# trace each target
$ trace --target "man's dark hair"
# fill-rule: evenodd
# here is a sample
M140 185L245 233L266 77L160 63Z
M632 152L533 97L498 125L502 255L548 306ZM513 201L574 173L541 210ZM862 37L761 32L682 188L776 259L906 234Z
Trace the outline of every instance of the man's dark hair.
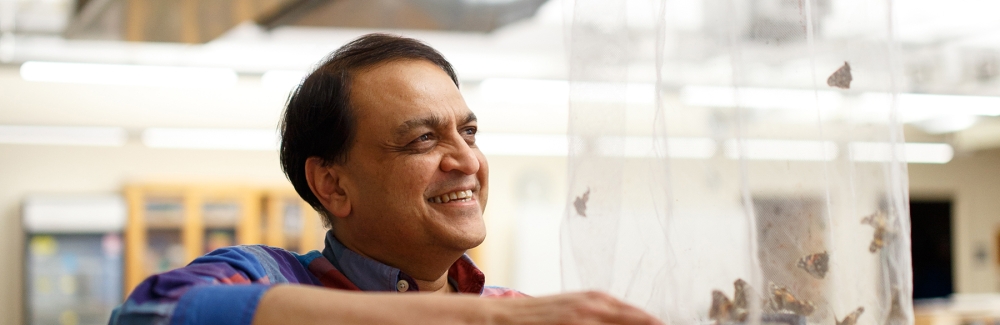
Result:
M414 39L384 34L368 34L346 44L327 57L302 83L289 98L280 125L281 136L280 157L282 169L299 195L321 214L325 227L332 227L333 216L325 209L309 187L305 173L305 161L311 157L320 157L325 165L345 162L356 132L356 120L349 96L353 75L359 71L392 61L412 59L430 61L445 71L458 87L458 79L450 63L436 50Z

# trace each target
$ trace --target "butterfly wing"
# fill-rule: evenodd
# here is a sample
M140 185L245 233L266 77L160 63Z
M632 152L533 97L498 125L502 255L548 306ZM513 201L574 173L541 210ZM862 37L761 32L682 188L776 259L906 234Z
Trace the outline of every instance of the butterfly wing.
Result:
M864 307L858 307L855 311L844 317L844 319L840 321L836 321L836 325L855 325L857 321L860 316L864 311Z
M588 188L581 196L577 197L574 201L574 207L580 216L586 217L587 203L589 199L590 189Z
M712 295L712 303L708 318L715 320L719 323L725 322L731 319L731 316L733 308L733 304L725 294L717 290L713 290Z
M818 279L823 279L828 270L829 256L826 251L821 253L811 254L803 257L798 260L797 266L806 272Z
M846 61L843 66L842 66L837 70L828 78L827 83L829 86L834 87L845 89L849 89L851 81L853 80L850 66Z

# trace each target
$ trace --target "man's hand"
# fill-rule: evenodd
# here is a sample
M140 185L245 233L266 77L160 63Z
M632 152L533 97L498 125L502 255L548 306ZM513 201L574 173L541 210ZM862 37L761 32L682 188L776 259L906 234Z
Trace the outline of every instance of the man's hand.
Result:
M583 325L613 324L644 325L660 325L664 324L640 309L627 304L605 293L592 291L587 292L563 294L536 298L504 299L487 300L491 303L495 303L501 308L492 324L530 325L541 324L560 325L564 324Z
M360 293L296 285L280 285L266 292L259 303L254 318L254 325L275 324L436 324L515 325L613 325L662 325L663 323L641 310L603 293L597 292L570 293L537 298L483 298L468 295Z

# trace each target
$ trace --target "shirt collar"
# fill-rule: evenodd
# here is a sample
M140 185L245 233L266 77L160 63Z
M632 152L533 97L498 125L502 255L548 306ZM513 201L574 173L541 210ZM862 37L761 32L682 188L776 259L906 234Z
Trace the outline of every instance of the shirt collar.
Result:
M333 235L332 231L327 231L323 256L350 281L362 291L419 291L415 280L398 269L361 255L347 248ZM484 274L478 269L467 255L463 254L451 267L448 272L448 282L460 292L465 293L481 294L484 288L485 278ZM406 281L407 286L406 290L399 290L401 281Z

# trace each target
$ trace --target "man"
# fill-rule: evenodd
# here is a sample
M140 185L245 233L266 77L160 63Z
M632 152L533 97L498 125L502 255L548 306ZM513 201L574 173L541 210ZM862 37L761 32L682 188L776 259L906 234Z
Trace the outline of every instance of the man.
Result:
M457 78L449 63L436 51L416 40L372 33L341 47L305 80L289 101L282 124L281 166L299 194L320 213L329 229L324 250L301 255L266 246L241 246L217 250L180 269L153 276L140 284L113 316L110 323L235 324L660 324L654 318L605 294L593 292L520 299L482 299L478 297L522 297L521 293L505 288L484 286L485 277L463 253L483 242L486 233L482 215L488 192L488 164L475 142L478 122L459 93ZM430 295L397 293L437 293Z

